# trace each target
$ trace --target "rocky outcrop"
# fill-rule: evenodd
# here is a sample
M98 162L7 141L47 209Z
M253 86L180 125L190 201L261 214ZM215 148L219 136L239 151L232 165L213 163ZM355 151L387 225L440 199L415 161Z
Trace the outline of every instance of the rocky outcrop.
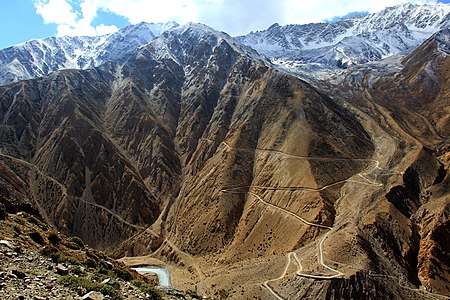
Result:
M448 188L449 184L448 165L446 165L446 177L437 176L437 180L426 191L427 201L413 216L419 227L419 232L421 237L420 246L420 250L418 254L418 275L422 284L428 291L450 296L450 279L448 274L450 273L450 264L449 253L446 246L450 237L450 228L449 213L450 205Z
M4 220L0 220L0 233L4 240L0 240L0 298L5 299L95 299L85 296L98 294L111 299L133 299L149 297L155 297L159 299L166 299L170 298L164 293L155 290L155 283L127 267L123 263L116 261L93 249L83 244L79 238L69 238L59 233L53 228L44 222L37 216L20 211L16 213L8 212Z
M435 200L423 207L420 211L416 213L416 218L419 219L421 239L418 260L418 276L426 290L435 293L446 295L450 295L450 279L448 275L450 273L449 254L445 247L450 236L450 223L448 218L449 212L449 197L447 196L437 200Z
M127 26L114 33L102 36L73 36L53 37L31 40L24 43L6 48L0 50L0 85L3 85L24 80L31 79L47 75L53 72L64 69L85 69L92 68L111 61L117 61L125 59L127 56L133 53L141 46L146 44L164 32L178 26L176 22L156 23L141 23Z

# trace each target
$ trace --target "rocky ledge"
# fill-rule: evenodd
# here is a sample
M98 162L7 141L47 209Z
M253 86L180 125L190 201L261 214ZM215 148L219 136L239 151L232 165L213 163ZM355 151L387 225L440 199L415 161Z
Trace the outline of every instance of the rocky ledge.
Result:
M96 251L85 245L77 238L67 238L35 216L20 212L16 214L5 214L0 222L0 299L28 299L32 300L73 299L95 300L102 299L190 299L198 297L197 295L189 295L183 292L172 293L158 289L155 280L151 277L145 277L130 269L122 263L109 258L101 252Z

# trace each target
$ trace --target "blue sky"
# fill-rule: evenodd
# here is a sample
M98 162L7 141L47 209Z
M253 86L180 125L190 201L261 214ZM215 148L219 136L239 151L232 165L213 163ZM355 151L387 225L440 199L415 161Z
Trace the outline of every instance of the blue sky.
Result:
M327 21L334 21L355 11L372 12L378 11L385 7L408 2L418 3L429 2L436 2L436 0L414 0L410 1L400 0L314 0L184 0L30 0L0 0L0 49L32 39L51 36L72 35L100 35L110 33L129 24L134 24L142 21L155 22L176 21L180 23L193 22L201 22L219 30L225 31L233 35L245 34L251 31L264 29L276 22L281 24L304 23ZM441 0L437 2L449 3L450 0Z
M0 49L10 45L19 43L34 38L46 37L56 33L57 28L57 24L44 24L42 17L36 14L36 10L31 0L6 0L1 3L0 18Z

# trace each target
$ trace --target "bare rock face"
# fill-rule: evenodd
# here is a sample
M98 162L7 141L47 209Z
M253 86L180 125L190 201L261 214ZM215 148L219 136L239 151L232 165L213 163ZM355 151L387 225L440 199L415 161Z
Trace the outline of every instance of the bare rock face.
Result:
M12 131L11 139L6 141L2 151L2 157L16 168L25 168L22 181L26 188L20 191L27 194L22 198L37 207L41 215L67 233L79 236L89 243L99 248L105 248L116 243L115 239L121 239L157 218L159 211L155 198L150 194L135 167L129 162L120 148L115 144L104 130L105 123L101 114L105 110L106 100L110 93L109 85L96 70L82 73L75 71L68 71L54 74L42 80L23 82L2 88L3 105L10 103L9 108L2 115L3 123L2 132ZM26 118L32 122L16 123ZM10 94L14 98L15 102L9 102ZM138 203L144 206L138 209Z
M421 236L420 249L418 259L418 275L422 284L428 291L445 295L450 295L449 285L450 281L449 275L450 269L448 250L445 248L450 235L450 226L448 217L449 213L449 196L448 195L437 198L433 197L430 202L423 206L421 210L416 213L416 218L421 221L419 223Z
M72 37L66 36L31 40L24 43L6 48L0 50L0 85L4 85L22 80L25 80L47 75L55 71L66 69L86 69L95 67L111 61L121 60L125 57L135 52L137 48L146 44L165 31L178 26L176 22L158 23L147 23L143 22L141 23L127 26L114 33L99 37L79 36Z
M368 279L360 291L364 293L366 298L378 298L367 288L374 280L383 286L378 288L391 298L418 297L437 297L448 294L448 251L444 250L448 233L448 217L446 211L448 207L447 186L445 180L448 168L446 157L449 131L440 126L446 122L448 78L448 69L443 69L448 58L442 36L448 34L443 31L426 42L403 60L404 68L399 72L386 73L377 69L386 66L375 65L372 71L360 67L343 74L343 77L331 84L324 82L322 86L328 93L333 92L336 100L349 101L365 114L369 114L382 126L377 139L372 135L376 149L383 148L383 156L391 156L392 163L389 169L381 165L382 159L376 167L379 171L376 182L385 182L380 195L373 194L371 202L365 202L361 198L360 203L367 203L367 209L360 210L357 240L352 246L353 251L358 248L367 255L366 266L370 271L366 274ZM334 227L339 223L339 212L346 211L339 207L339 201ZM349 278L339 284L350 288L353 279ZM307 297L306 291L297 295ZM394 143L395 148L390 148L388 143ZM331 256L343 258L344 254Z
M0 201L12 210L25 207L34 210L65 233L78 236L91 245L119 256L150 254L170 264L173 281L182 288L196 286L197 292L215 297L243 299L258 297L339 299L422 298L449 294L448 261L448 133L445 113L448 108L448 57L438 37L432 38L403 60L404 66L391 72L375 68L356 67L329 81L313 81L313 85L277 69L256 53L228 36L199 24L189 24L166 33L121 61L107 63L95 69L58 71L46 77L0 87Z
M413 218L418 225L420 237L420 249L418 253L418 277L425 288L428 291L445 295L450 295L450 276L450 263L448 249L446 249L450 235L449 208L450 210L449 185L449 179L448 162L444 161L444 164L440 166L439 173L432 184L422 192L422 198L425 203L420 208L414 215Z

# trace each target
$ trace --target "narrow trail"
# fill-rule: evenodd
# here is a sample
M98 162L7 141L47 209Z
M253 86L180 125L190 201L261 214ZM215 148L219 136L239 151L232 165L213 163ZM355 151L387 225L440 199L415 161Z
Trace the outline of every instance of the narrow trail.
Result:
M431 299L450 299L448 296L446 296L429 292L425 290L416 288L411 288L405 285L404 285L402 281L406 281L403 278L390 275L380 274L374 274L369 271L369 276L374 277L388 277L393 279L398 280L398 284L401 288L409 290L417 293L421 293L427 296Z
M253 195L257 200L265 205L278 210L295 218L307 225L329 230L319 241L319 255L318 262L321 266L336 274L328 275L319 275L302 272L303 268L298 256L295 252L286 253L287 261L285 268L280 276L276 278L268 280L260 285L265 288L278 300L286 300L281 296L268 284L281 280L287 276L288 270L294 258L297 265L297 269L294 274L298 276L320 280L327 280L335 278L341 278L345 276L345 273L331 267L324 262L324 252L323 245L328 236L331 234L334 228L326 225L318 224L308 221L300 216L281 207L275 205L265 200L257 194L251 191L251 189L269 190L294 191L300 190L314 192L319 192L331 187L349 182L368 186L379 187L384 185L380 182L376 182L379 176L403 175L405 172L393 172L390 170L381 168L379 160L358 158L346 158L315 157L299 156L276 150L260 149L251 150L247 149L233 148L225 142L221 143L229 150L254 151L264 151L298 159L330 161L337 160L337 161L348 160L374 163L375 165L364 172L356 174L361 180L346 179L317 188L309 187L276 187L252 185L228 187L221 190L224 193L243 193ZM422 289L417 289L411 288L402 283L402 279L391 275L375 274L369 274L369 276L376 277L389 277L398 280L398 285L403 288L417 293L421 293L433 299L448 299L448 297L441 295L432 293ZM253 202L246 210L254 206L258 202ZM380 174L372 174L377 170L381 170ZM249 190L244 193L242 189Z
M84 203L101 209L109 213L109 214L117 219L123 223L129 226L140 230L145 229L147 228L145 227L133 224L127 221L122 217L109 209L103 206L96 203L93 203L77 197L76 199Z
M26 165L37 171L41 175L59 186L60 186L62 194L67 197L72 197L72 198L84 203L101 209L107 212L112 216L128 226L138 229L145 229L146 227L141 226L133 224L127 221L122 217L116 213L105 207L99 204L90 202L80 198L67 194L67 189L64 185L54 178L48 175L43 172L35 165L29 162L22 159L11 156L6 154L0 153L0 156L2 156L18 162Z
M329 266L324 262L324 255L323 244L325 240L332 231L333 227L328 226L311 222L292 212L284 208L280 207L268 202L261 197L257 194L251 191L246 192L239 192L249 194L253 196L260 202L267 206L280 211L296 219L309 226L317 227L321 229L329 230L323 237L319 242L319 256L318 263L325 268L337 274L329 275L318 275L307 273L300 272L302 271L301 264L295 252L289 252L287 255L288 261L284 271L282 275L278 278L265 281L262 285L265 288L275 297L280 300L285 300L272 289L269 285L270 282L274 282L280 280L285 277L288 269L291 262L291 256L294 256L299 266L299 268L295 274L298 276L322 280L336 278L345 276L346 274ZM235 188L231 189L231 193L237 193ZM222 189L221 192L226 193L229 191L225 189ZM248 209L253 206L256 202L251 205Z

